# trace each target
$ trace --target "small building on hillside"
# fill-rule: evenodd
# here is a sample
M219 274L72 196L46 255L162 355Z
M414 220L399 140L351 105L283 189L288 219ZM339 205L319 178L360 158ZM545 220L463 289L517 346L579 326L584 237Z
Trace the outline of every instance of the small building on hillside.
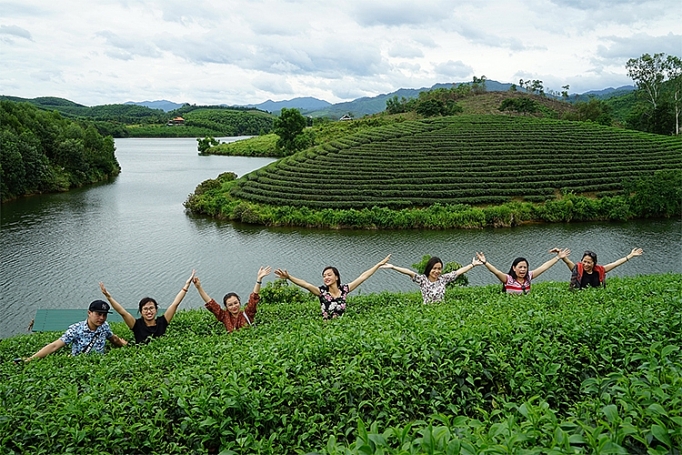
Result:
M184 118L180 117L176 117L168 121L167 125L170 126L184 125L185 121Z
M350 114L346 114L339 118L340 121L353 120L353 118Z

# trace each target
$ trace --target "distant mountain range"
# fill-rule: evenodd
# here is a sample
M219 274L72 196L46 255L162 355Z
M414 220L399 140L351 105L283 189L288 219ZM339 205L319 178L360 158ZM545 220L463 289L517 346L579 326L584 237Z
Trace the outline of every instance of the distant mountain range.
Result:
M448 89L463 83L441 83L433 86L416 89L400 89L394 92L379 95L372 97L363 97L352 101L333 104L313 97L300 97L282 101L276 101L268 100L259 104L244 105L240 107L250 107L277 114L284 108L298 108L305 116L320 117L340 117L346 114L359 117L380 112L385 109L387 100L395 97L408 99L418 97L420 92L441 88ZM629 85L616 88L610 87L605 89L586 92L582 94L571 94L571 101L584 101L594 97L600 99L606 99L628 93L634 90L634 86ZM130 102L124 103L139 105L168 112L183 106L184 105L165 100L156 101ZM508 91L512 85L511 83L502 83L487 79L485 88L489 91Z

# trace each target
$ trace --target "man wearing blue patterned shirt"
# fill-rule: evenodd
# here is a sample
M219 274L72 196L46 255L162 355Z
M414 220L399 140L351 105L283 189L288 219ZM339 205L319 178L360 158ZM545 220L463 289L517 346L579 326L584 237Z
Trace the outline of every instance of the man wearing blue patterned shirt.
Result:
M127 341L114 334L106 320L110 308L108 303L101 300L95 300L90 304L88 312L88 318L84 321L73 324L67 330L60 338L45 346L32 356L25 360L28 361L38 358L43 358L67 345L71 345L71 349L72 355L86 354L92 352L104 353L105 341L108 340L114 345L118 347L128 345Z

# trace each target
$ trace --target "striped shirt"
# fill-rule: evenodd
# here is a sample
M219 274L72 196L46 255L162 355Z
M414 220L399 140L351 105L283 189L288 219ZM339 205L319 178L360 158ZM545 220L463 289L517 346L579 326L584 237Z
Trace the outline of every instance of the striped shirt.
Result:
M507 280L504 286L506 293L511 294L526 294L530 292L531 288L531 281L533 277L533 272L529 271L523 283L520 283L514 279L511 275L506 275Z

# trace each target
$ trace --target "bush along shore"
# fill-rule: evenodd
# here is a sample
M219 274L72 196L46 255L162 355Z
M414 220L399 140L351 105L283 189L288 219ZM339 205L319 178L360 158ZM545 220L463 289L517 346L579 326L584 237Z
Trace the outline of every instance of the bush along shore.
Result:
M267 283L254 327L230 334L204 309L180 311L165 336L147 345L114 349L104 355L69 356L66 350L38 361L15 366L11 358L29 355L60 334L48 333L14 337L0 342L0 445L3 453L179 453L242 454L297 453L350 454L607 453L680 454L682 434L682 274L610 278L606 288L569 292L567 283L539 282L528 296L501 295L499 286L449 289L444 304L422 305L419 292L370 294L349 299L348 311L342 319L323 322L318 303L280 283ZM123 323L112 324L115 333L130 339L132 334Z
M682 215L682 171L661 171L651 176L626 183L623 194L594 198L567 193L560 199L540 203L526 202L510 202L499 205L477 207L467 204L433 204L427 207L395 209L387 207L373 206L360 209L315 209L285 205L281 206L243 201L230 196L231 189L235 184L235 174L229 172L201 183L183 204L193 214L210 216L216 218L269 226L292 226L322 228L389 229L444 229L457 228L472 229L488 227L507 227L535 222L608 221L623 221L639 218L666 218Z

